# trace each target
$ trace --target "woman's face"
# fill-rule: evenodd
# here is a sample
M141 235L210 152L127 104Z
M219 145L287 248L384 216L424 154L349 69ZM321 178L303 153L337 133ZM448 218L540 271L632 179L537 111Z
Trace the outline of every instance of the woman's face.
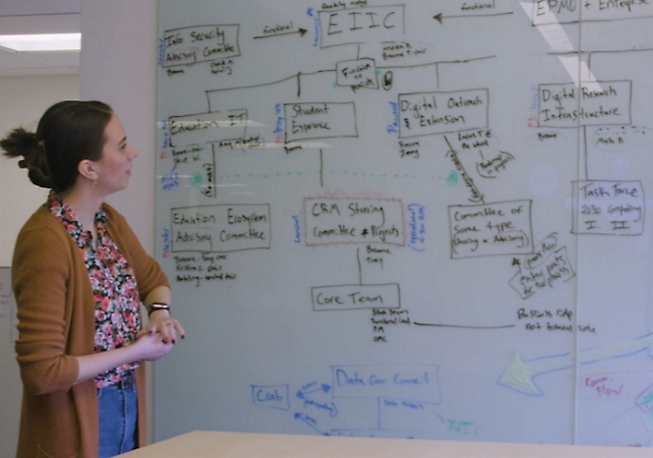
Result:
M127 187L131 173L132 161L138 154L137 152L128 142L121 123L118 117L114 114L105 128L104 134L106 141L103 148L101 158L94 163L97 174L97 180L96 189L107 195L121 190Z

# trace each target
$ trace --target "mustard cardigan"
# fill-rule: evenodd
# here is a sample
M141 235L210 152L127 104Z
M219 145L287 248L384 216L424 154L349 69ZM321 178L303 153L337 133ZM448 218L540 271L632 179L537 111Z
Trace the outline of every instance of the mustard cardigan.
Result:
M98 418L97 395L94 378L74 385L79 370L75 356L91 354L94 348L94 300L87 270L79 249L63 225L51 214L46 206L41 206L27 221L18 235L13 258L12 283L17 305L19 337L15 344L23 387L23 396L17 454L17 458L51 457L56 458L96 458L98 454ZM155 260L146 253L122 215L105 203L103 209L107 215L107 231L134 270L141 300L158 285L169 286L168 280ZM144 367L137 369L138 413L138 443L144 446L146 429L145 420Z

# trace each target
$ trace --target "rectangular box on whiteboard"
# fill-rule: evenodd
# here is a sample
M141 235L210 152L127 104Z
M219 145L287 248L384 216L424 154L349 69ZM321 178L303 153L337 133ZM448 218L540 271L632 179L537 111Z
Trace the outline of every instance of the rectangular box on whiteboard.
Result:
M169 30L165 31L161 46L161 66L170 67L180 65L191 65L196 63L222 59L240 55L238 40L239 25L201 25Z
M269 408L284 410L290 410L289 389L288 385L277 385L267 386L251 385L253 405Z
M404 39L404 5L394 5L390 6L371 6L363 8L351 8L336 10L318 11L320 27L320 47L323 48L332 46L371 42L384 42Z
M306 231L306 245L324 245L346 243L381 243L393 245L405 245L406 236L402 201L395 199L320 198L305 198L304 203L304 208Z
M489 93L488 89L471 89L469 90L442 92L428 92L399 94L398 102L399 112L399 138L405 138L448 133L473 129L488 128Z
M603 22L628 19L653 17L653 4L647 0L613 0L587 1L583 2L575 0L533 0L532 23L537 26L548 24L569 24L583 22L592 22L599 21Z
M615 181L593 180L573 182L573 234L628 235L640 235L644 232L645 208L644 190L641 181Z
M311 288L313 310L319 311L324 310L346 310L380 308L388 308L397 309L401 307L400 293L399 284L394 283L392 284L339 285L316 287ZM399 320L399 316L391 317L391 319Z
M361 88L371 88L375 89L379 88L378 79L376 72L376 67L374 59L366 58L343 61L338 62L336 66L336 81L339 86L348 86L356 89Z
M581 126L610 125L626 125L631 124L631 113L632 83L628 81L599 81L595 82L582 82L579 88L575 83L553 84L540 84L539 89L539 100L538 127L574 128Z
M269 204L236 204L232 205L225 204L221 205L195 206L176 208L171 208L171 247L173 253L186 252L229 252L256 249L266 249L270 248L271 235L270 208Z
M284 104L285 122L285 142L302 140L328 138L351 137L357 137L356 111L354 102L335 103L325 102L315 102L311 103L296 103Z
M241 138L245 137L248 123L248 115L246 109L233 109L235 110L220 111L208 113L203 113L181 116L173 116L168 119L168 129L170 137L170 146L175 147L179 147Z
M365 398L385 398L408 399L439 404L441 395L438 374L438 366L418 364L389 364L387 365L333 366L332 365L333 389L333 396L337 398L342 397Z
M532 200L520 200L476 205L457 205L449 206L449 217L451 240L451 259L460 258L499 255L511 255L532 253L533 249L533 242L531 216Z

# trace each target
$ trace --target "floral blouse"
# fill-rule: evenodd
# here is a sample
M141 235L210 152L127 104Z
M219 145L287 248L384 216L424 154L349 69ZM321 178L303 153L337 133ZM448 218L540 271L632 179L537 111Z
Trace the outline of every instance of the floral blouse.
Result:
M109 235L106 229L107 220L104 212L100 211L95 214L95 222L98 238L94 247L91 231L83 231L81 225L75 216L71 207L58 196L51 194L48 204L51 213L63 224L79 247L87 268L95 301L95 325L94 352L96 353L125 346L134 342L136 333L141 327L139 308L140 301L134 272ZM138 367L138 362L133 362L110 370L96 377L96 387L101 388L120 382L125 371Z

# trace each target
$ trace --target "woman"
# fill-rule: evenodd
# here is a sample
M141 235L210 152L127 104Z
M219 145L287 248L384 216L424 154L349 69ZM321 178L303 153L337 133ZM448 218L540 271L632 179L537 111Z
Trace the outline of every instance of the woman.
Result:
M15 247L12 269L12 282L18 309L18 339L15 346L23 384L23 399L17 457L107 457L128 451L144 443L145 431L142 361L158 360L167 354L179 336L184 337L184 330L169 314L170 290L167 278L154 259L147 255L123 217L104 201L107 196L127 187L136 150L128 143L120 121L108 105L95 101L63 101L49 108L42 117L34 134L19 127L0 141L0 146L8 157L23 157L18 166L28 169L29 178L35 185L51 189L48 201L33 214L20 231ZM148 323L143 327L138 304L142 301L149 314Z

